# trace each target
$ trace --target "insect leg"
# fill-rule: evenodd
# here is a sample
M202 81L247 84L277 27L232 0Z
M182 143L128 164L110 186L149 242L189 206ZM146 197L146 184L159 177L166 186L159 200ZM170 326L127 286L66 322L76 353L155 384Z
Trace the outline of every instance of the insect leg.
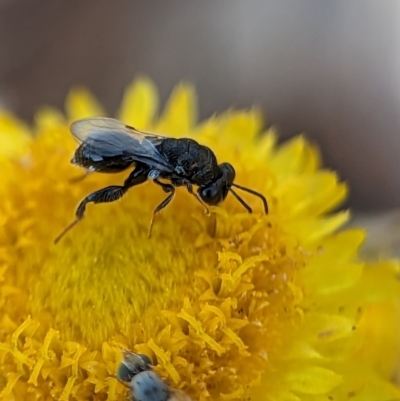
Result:
M54 241L56 245L67 232L71 230L76 224L84 218L87 203L103 203L112 202L118 200L126 193L128 189L136 185L139 185L147 180L148 169L141 167L137 167L129 176L125 181L123 186L110 186L96 191L90 194L80 202L76 210L75 216L76 216L75 220L69 225L58 235Z
M207 206L203 200L201 199L200 195L196 192L197 193L192 193L195 197L202 205L203 206L205 211L204 213L208 216L212 215L211 214Z
M172 200L175 193L175 188L173 185L169 184L162 183L159 181L155 179L156 180L153 180L156 184L161 186L164 191L165 192L170 194L154 209L150 223L148 234L148 238L151 238L153 223L154 225L154 219L156 214L158 213L168 205L171 201Z
M76 210L75 216L76 216L75 220L62 231L54 241L56 245L66 233L75 226L78 222L84 218L84 214L88 203L99 203L112 202L122 197L128 188L121 186L110 186L94 192L89 195L81 201Z
M110 186L99 190L94 192L88 196L82 201L78 207L76 212L76 216L77 220L81 220L83 218L87 203L103 203L112 202L117 200L121 198L131 187L144 183L147 179L148 169L140 167L132 171L132 172L125 181L123 186Z
M204 207L205 213L208 216L212 215L211 214L206 203L202 200L200 196L197 192L195 194L193 191L193 187L190 181L186 181L186 179L184 183L189 193L193 195L202 205Z
M149 170L147 167L143 166L137 166L131 173L125 181L124 183L124 187L126 187L130 188L137 185L141 184L147 181L148 177Z

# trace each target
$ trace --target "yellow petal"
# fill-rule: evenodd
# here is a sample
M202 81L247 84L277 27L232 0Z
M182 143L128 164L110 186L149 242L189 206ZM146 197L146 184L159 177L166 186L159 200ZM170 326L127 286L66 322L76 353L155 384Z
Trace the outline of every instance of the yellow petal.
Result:
M338 339L352 335L354 330L355 323L353 319L338 315L319 313L309 313L305 314L304 321L305 327L307 327L308 335L312 342L329 341L334 341Z
M87 89L83 87L74 87L69 93L66 99L65 109L70 120L74 121L80 119L97 116L105 116L106 114L104 110L100 104L91 92Z
M349 217L349 212L341 212L332 215L328 217L320 218L305 218L297 220L292 221L287 223L287 229L291 232L296 233L302 240L304 245L310 245L323 238L327 235L333 232L342 226L348 221Z
M119 119L125 123L139 129L149 129L153 122L153 119L158 109L158 92L156 87L150 79L146 77L142 77L137 79L130 84L125 91L121 107L118 113Z
M188 133L194 126L197 121L197 100L194 88L193 86L187 83L182 83L174 88L162 115L159 121L155 126L154 131L175 136L180 136L187 135Z
M368 306L365 311L358 325L358 334L368 346L360 348L358 356L364 363L373 367L383 377L391 377L396 366L399 373L400 341L400 305L398 300L393 301L391 300L377 304Z
M321 166L321 156L318 147L310 143L307 143L307 146L304 147L304 156L303 173L312 173L317 171Z
M367 264L363 275L354 288L352 288L353 294L359 297L369 304L384 302L400 295L400 280L398 280L398 262L378 262L376 263L371 263ZM376 285L377 281L381 284Z
M3 110L4 111L0 111L0 157L14 158L15 157L21 156L26 153L32 138L29 128L21 121L16 118L11 114Z
M362 391L358 395L356 391L347 393L347 398L353 401L396 401L400 399L400 391L398 387L391 383L378 377L372 373L371 374L366 381Z
M299 360L303 359L308 360L323 360L324 358L309 342L307 338L303 341L299 341L294 343L288 347L285 353L282 357L282 359L287 360Z
M347 188L345 184L339 183L336 174L329 172L320 172L316 174L305 175L291 179L286 179L282 184L281 189L274 194L282 199L282 211L284 210L285 215L289 217L300 215L316 216L331 211L343 201L347 195Z
M249 111L237 111L227 112L222 118L223 123L221 127L225 134L227 140L233 139L240 142L253 140L256 136L260 134L263 124L263 116L260 110L256 108L254 108Z
M266 132L261 135L259 140L256 142L257 152L255 152L254 157L258 159L262 159L264 162L270 158L273 151L274 151L277 141L277 135L274 129L272 128Z
M318 153L316 148L310 145L303 136L297 136L284 144L278 149L270 161L270 168L276 172L282 178L288 175L310 172L315 171L320 162Z
M347 360L336 368L342 373L344 380L342 384L332 391L331 396L334 400L371 401L396 401L400 399L400 388L379 376L369 365L357 363L351 360Z
M328 293L323 297L320 298L320 307L323 308L328 305L337 304L338 300L343 305L352 305L357 308L358 307L364 308L370 305L383 303L400 297L400 282L397 278L398 274L398 262L379 262L372 264L366 264L363 270L363 274L352 287L336 292Z
M290 390L296 393L315 395L328 393L342 382L342 376L341 376L330 370L322 367L314 366L302 366L302 367L288 374L285 380L286 384Z
M352 256L354 257L361 244L364 239L364 233L360 230L348 230L329 238L321 244L319 251L313 256L305 268L300 273L300 280L315 294L321 295L341 290L354 285L361 276L363 269L363 263L351 263ZM325 279L329 276L329 280Z
M269 374L265 374L261 380L261 385L254 388L251 392L251 400L254 401L303 401L303 396L301 398L291 392L287 387L283 387L281 383L276 383L275 377L271 378Z
M47 129L50 128L54 128L62 126L66 124L65 118L61 112L55 108L51 107L41 107L35 114L34 118L37 130Z

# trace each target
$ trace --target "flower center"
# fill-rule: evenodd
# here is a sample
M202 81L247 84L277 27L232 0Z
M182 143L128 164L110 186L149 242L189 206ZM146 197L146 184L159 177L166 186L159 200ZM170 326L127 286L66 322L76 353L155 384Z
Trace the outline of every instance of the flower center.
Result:
M174 301L182 298L180 292L183 285L187 285L190 275L187 267L195 265L196 256L191 244L183 241L188 236L181 232L187 230L181 216L176 218L178 205L171 205L165 213L156 217L152 239L147 239L147 231L152 211L152 203L157 204L158 199L164 195L146 186L143 190L146 195L154 193L153 201L143 200L143 194L134 193L127 195L123 201L105 205L89 205L86 218L79 224L55 247L52 256L45 259L40 269L40 278L32 289L29 306L33 317L46 322L46 315L52 316L51 326L60 331L67 340L82 341L94 347L98 346L112 335L119 333L128 335L132 324L139 321L146 308L153 307L159 311L169 308Z

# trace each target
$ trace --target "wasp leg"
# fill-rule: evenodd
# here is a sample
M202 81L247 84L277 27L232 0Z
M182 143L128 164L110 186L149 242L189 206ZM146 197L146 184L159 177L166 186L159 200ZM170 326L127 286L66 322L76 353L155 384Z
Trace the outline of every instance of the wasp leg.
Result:
M161 211L163 209L170 203L174 196L175 192L175 187L172 185L163 183L157 180L153 180L156 184L161 186L164 191L165 192L170 194L154 209L150 223L148 234L148 238L151 238L152 230L152 229L154 222L155 215Z
M205 211L206 216L210 216L211 214L206 203L202 200L197 192L193 192L193 188L192 184L188 181L185 180L184 183L189 193L193 195L202 205Z
M132 187L144 183L147 179L148 169L144 169L140 167L134 170L125 181L123 186L109 186L94 192L89 195L81 201L76 210L75 216L76 216L75 220L69 225L58 235L54 241L56 245L65 234L69 231L80 221L84 218L86 207L88 203L103 203L112 202L118 200Z

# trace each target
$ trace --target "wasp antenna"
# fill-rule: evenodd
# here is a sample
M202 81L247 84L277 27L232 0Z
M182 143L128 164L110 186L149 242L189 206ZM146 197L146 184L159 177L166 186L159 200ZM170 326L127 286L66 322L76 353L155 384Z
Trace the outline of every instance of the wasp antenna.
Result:
M258 197L262 200L264 208L265 214L268 214L268 206L266 198L260 193L251 189L232 183L232 187L233 186L240 189L244 191L252 194ZM230 189L231 191L242 204L244 205L244 203L238 196L232 189Z
M65 235L68 232L77 224L80 220L77 219L70 224L55 238L54 242L55 246Z
M235 191L230 188L230 191L235 197L246 209L249 213L252 213L252 210L250 206L238 195Z

